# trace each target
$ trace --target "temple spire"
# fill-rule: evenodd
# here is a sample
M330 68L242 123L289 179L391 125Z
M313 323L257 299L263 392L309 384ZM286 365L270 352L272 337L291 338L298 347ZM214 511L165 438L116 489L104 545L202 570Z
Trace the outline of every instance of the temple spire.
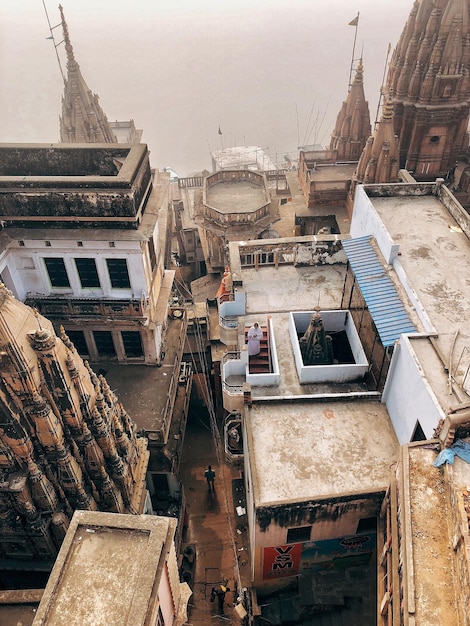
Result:
M357 67L355 76L347 96L337 117L336 124L333 132L331 138L330 148L337 151L336 158L337 161L357 161L366 143L371 131L370 116L368 103L365 98L363 80L363 64L361 59Z
M65 80L64 95L62 101L62 115L60 119L60 141L64 143L117 143L116 138L106 117L100 105L98 96L90 91L81 74L79 65L75 58L62 6L59 5L62 27L67 58L67 76Z
M383 104L382 118L372 136L368 141L359 161L355 177L358 183L384 183L397 182L398 178L399 162L398 164L399 150L398 138L395 135L393 121L393 105L389 99Z

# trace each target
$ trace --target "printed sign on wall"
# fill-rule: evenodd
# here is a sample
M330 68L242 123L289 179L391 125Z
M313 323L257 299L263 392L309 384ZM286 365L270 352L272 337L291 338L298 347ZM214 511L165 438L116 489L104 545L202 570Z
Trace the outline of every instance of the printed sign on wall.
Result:
M263 553L263 579L266 580L297 575L302 570L322 570L341 569L355 565L364 565L368 563L375 548L376 542L376 533L372 532L365 535L358 535L314 542L306 542L274 547L265 547Z
M294 544L275 547L268 547L264 548L263 561L263 579L272 579L296 575L298 573L302 548L302 544Z

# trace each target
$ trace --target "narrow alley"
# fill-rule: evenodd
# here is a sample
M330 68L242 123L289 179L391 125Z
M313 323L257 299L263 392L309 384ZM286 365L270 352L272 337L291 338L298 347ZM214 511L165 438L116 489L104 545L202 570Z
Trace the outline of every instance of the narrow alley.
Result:
M246 515L238 516L237 507L244 503L242 492L237 489L241 482L241 470L234 470L225 461L222 444L217 433L213 437L210 417L202 410L193 411L189 414L180 470L180 477L185 489L187 515L183 543L184 562L182 569L187 571L186 577L193 592L188 605L188 626L206 626L210 624L238 624L243 623L234 606L244 587L250 585ZM222 614L217 597L211 602L212 587L219 591L221 585L230 590L226 592ZM216 473L214 491L209 491L204 473L210 464Z

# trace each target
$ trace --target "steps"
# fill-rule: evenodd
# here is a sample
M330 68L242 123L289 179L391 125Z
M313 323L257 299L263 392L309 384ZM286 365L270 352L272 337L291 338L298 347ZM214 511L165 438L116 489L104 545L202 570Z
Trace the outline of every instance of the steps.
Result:
M255 355L249 356L249 374L268 373L272 372L267 333L267 326L260 326L263 333L263 337L260 341L260 352ZM245 327L245 342L248 342L248 336L249 327Z

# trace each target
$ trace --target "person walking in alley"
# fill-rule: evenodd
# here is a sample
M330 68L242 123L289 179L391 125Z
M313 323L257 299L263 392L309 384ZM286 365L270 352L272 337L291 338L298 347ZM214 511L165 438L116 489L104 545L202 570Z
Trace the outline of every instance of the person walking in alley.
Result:
M230 591L230 588L226 587L225 585L221 584L219 588L212 587L211 594L211 602L215 601L215 597L217 597L218 607L219 612L222 616L224 613L224 602L226 593Z
M204 474L204 475L206 479L209 491L214 490L214 486L215 472L212 468L210 464Z

